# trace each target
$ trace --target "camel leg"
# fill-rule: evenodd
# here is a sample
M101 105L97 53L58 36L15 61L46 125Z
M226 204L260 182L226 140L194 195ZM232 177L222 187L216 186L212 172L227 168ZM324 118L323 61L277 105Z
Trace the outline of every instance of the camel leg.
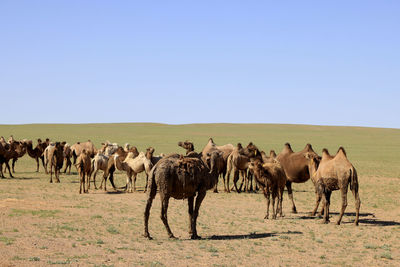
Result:
M133 178L134 176L133 183L133 191L136 192L136 185L137 173L133 173ZM132 186L131 188L131 193L132 191Z
M269 218L269 214L270 198L270 193L269 189L265 188L264 189L264 195L267 201L267 211L265 216L264 219L268 219Z
M192 225L191 239L201 239L201 238L197 233L197 227L196 229L198 215L200 206L206 195L206 191L199 191L197 195L196 200L195 206L193 214Z
M337 225L340 225L341 221L343 216L348 203L347 202L347 195L348 187L347 185L341 188L342 205L341 210L339 217L337 221Z
M151 187L153 188L150 188L147 201L145 210L144 215L144 237L147 237L148 239L152 239L152 238L149 233L148 228L148 223L150 214L150 210L157 191L155 185L151 184Z
M282 188L279 193L279 211L280 217L284 217L283 212L282 206L283 198L283 193L284 189Z
M356 188L352 190L352 193L355 199L356 216L354 224L357 226L358 226L359 222L359 215L360 205L361 203L358 191L358 188Z
M217 181L213 189L213 191L214 193L218 193L218 189L219 175L218 176Z
M170 228L168 223L167 214L169 202L169 196L167 196L164 194L160 193L160 199L162 204L161 211L161 219L168 233L169 238L175 238Z
M286 185L288 192L289 198L292 202L292 213L297 213L297 210L294 202L292 188L292 182L288 181L287 180Z
M148 192L147 191L148 183L148 175L146 172L146 182L144 190L144 193Z
M322 198L322 195L317 192L317 189L315 192L316 200L316 202L315 207L311 213L311 216L315 216L316 213L319 206L320 202Z
M233 180L234 184L234 188L236 189L237 193L240 193L240 188L239 190L237 186L237 182L239 179L239 170L236 170L235 168L234 173L234 182Z
M15 169L13 168L15 168L15 164L18 159L16 158L14 158L12 162L12 172L15 173Z
M50 164L50 183L54 182L52 180L52 173L53 175L52 170L52 164Z
M83 193L82 192L82 185L84 184L83 181L83 177L81 173L80 175L80 187L79 194Z
M39 158L35 158L37 166L37 168L36 172L39 172Z
M330 222L329 217L329 213L330 201L331 193L333 192L329 191L327 191L324 193L325 197L325 210L324 217L322 223L326 224Z
M14 177L12 174L8 161L6 161L5 164L5 168L7 168L11 178L15 178ZM4 174L6 171L5 169Z
M1 178L5 178L4 174L3 173L3 168L2 170L3 166L3 163L0 163L0 174Z
M189 222L189 235L192 235L193 231L193 222L192 224L193 220L194 203L194 196L192 196L188 198L188 206Z
M272 214L273 212L272 217L272 219L276 219L276 208L278 207L275 207L276 193L274 192L272 192Z
M96 191L98 189L96 185L96 177L98 170L97 168L93 175L93 181Z

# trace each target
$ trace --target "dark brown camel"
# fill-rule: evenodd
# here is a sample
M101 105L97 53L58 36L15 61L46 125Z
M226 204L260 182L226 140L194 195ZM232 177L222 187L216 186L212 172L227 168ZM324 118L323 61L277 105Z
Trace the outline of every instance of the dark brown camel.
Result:
M63 165L64 159L64 146L66 142L56 142L54 146L48 146L49 150L46 147L47 153L46 157L48 157L50 165L50 183L54 182L53 181L52 179L53 171L53 167L56 179L56 183L60 183L60 179L59 178L61 170Z
M9 161L14 158L19 154L22 153L22 146L17 146L11 145L5 146L9 148L6 149L2 142L0 142L0 173L2 178L6 178L4 177L3 168L3 163L5 163L6 168L7 168L11 178L13 178L13 177L10 166L9 165Z
M197 232L196 225L199 209L203 200L206 195L206 191L213 188L218 179L218 173L215 164L218 158L221 154L215 151L206 157L205 161L199 158L191 157L185 157L175 154L163 158L154 166L149 175L148 198L144 215L144 236L151 239L148 229L148 222L152 203L159 189L160 199L162 204L161 211L161 218L170 238L175 238L168 224L167 213L170 196L176 199L188 199L189 223L189 233L192 239L199 239ZM196 202L194 200L197 193Z
M251 165L253 170L254 176L256 181L263 190L264 195L267 200L267 211L266 215L264 219L269 219L270 194L272 194L272 219L276 219L277 214L283 217L282 205L283 199L283 194L286 183L286 176L284 171L282 167L279 162L275 161L276 162L263 163L259 160L255 160ZM277 199L277 204L275 208L275 199Z
M43 143L41 139L39 139L38 138L36 147L33 150L32 140L25 141L24 144L26 148L27 153L31 158L35 159L37 168L35 172L39 172L39 159L41 159L43 167L45 166L43 153L46 148L48 145L48 143L44 142Z
M310 179L308 164L308 159L306 159L305 154L308 153L318 157L318 156L313 150L311 144L307 144L303 150L298 152L293 152L293 151L289 143L286 143L284 148L280 154L276 158L280 163L285 171L287 180L286 185L288 192L289 197L292 202L292 212L297 214L297 210L294 202L292 188L292 183L304 183Z
M88 193L91 171L91 158L89 153L84 149L83 148L80 154L77 158L76 164L75 165L78 171L80 178L80 187L79 194L83 193L82 192L82 188L84 193Z

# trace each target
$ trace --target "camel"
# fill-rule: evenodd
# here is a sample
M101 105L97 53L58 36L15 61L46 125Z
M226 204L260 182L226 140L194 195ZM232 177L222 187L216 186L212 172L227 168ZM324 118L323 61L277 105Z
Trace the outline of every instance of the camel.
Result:
M208 142L203 149L201 153L202 155L202 160L204 161L209 153L213 152L214 151L219 151L223 153L223 166L224 167L219 170L218 169L218 174L223 177L224 183L224 187L225 185L225 179L227 172L227 164L229 155L231 154L234 149L234 147L232 144L228 144L220 146L217 146L211 137ZM214 189L214 193L218 193L218 188L217 190L218 184L218 180L217 182ZM225 190L226 192L226 187Z
M85 149L86 153L92 158L97 152L97 151L94 145L91 141L91 140L86 141L88 142L78 142L72 145L71 148L73 160L73 164L76 164L76 160L77 158L80 154L83 149Z
M96 190L97 188L96 183L95 181L98 170L102 170L104 174L107 170L108 163L109 157L99 151L98 152L95 156L91 161L91 166L93 176L93 180L95 188ZM89 189L90 187L90 178L89 180Z
M284 171L282 167L278 161L263 163L259 160L255 160L250 164L249 168L252 168L256 182L263 188L264 195L267 200L267 211L266 215L263 219L269 219L270 194L272 194L272 219L276 219L277 214L283 217L282 205L283 199L283 194L286 183L286 176ZM277 197L277 204L275 208L275 200Z
M256 159L262 160L261 153L255 145L251 141L246 148L242 147L241 143L238 143L236 148L233 151L228 158L227 173L227 183L226 190L229 194L230 190L229 189L229 184L230 174L233 169L234 176L233 181L235 190L239 193L241 192L241 187L245 181L245 190L249 191L250 185L249 180L247 176L246 172L249 166L250 161ZM239 173L243 174L242 175L242 183L239 189L237 186L237 182L239 179Z
M127 175L127 183L126 190L129 192L136 191L136 184L137 174L146 171L146 182L145 191L146 191L148 180L147 178L153 165L151 161L152 155L155 149L151 148L147 148L146 154L142 152L136 157L132 152L129 152L124 161L121 161L118 154L114 155L114 161L117 169L121 170L126 171ZM134 179L133 186L133 191L132 190L132 175Z
M80 154L77 159L77 161L75 164L76 168L77 167L80 178L80 185L79 194L83 193L82 192L82 187L84 193L88 193L89 185L89 181L91 173L91 162L90 153L87 152L86 149L82 149Z
M35 148L33 150L32 140L28 140L24 142L24 144L26 148L27 153L31 158L35 159L37 167L36 172L39 172L39 159L41 159L43 167L45 166L43 153L46 148L48 144L46 142L42 142L41 138L37 139L37 144Z
M190 157L186 157L177 154L164 157L154 166L149 175L148 193L148 197L144 215L144 236L152 240L148 230L148 222L152 203L159 189L160 199L162 204L161 211L161 218L170 238L175 238L168 224L167 213L170 196L176 199L188 199L189 227L189 233L192 239L199 239L196 227L199 209L204 198L207 190L214 188L219 176L216 167L217 158L222 156L218 151L213 151L207 155L203 162L204 154L202 158ZM197 193L196 202L194 200Z
M297 214L297 210L294 202L292 188L292 183L304 183L310 179L308 164L308 160L305 158L305 154L308 153L318 157L318 156L313 150L311 144L307 144L304 149L298 152L294 152L291 147L289 143L286 143L284 148L280 154L276 158L280 163L285 171L287 179L286 185L289 197L292 203L292 212Z
M67 142L64 147L64 151L65 165L64 173L66 173L66 172L69 167L68 173L69 175L71 171L72 163L71 161L72 153L71 147Z
M339 190L341 191L342 203L341 211L338 219L336 223L340 225L343 216L347 205L347 193L349 185L355 199L356 217L354 223L357 227L359 223L359 211L361 203L358 190L359 188L358 179L356 170L349 160L343 147L340 147L337 153L334 157L330 156L327 150L325 150L325 158L321 159L321 161L311 153L305 156L308 160L308 166L310 170L311 177L315 185L318 196L317 197L316 207L314 209L314 213L315 213L322 195L324 199L324 212L323 223L329 223L329 215L330 199L332 191Z
M111 183L111 184L116 191L115 183L114 185L113 175L115 170L115 164L114 157L110 156L107 163L107 167L105 172L104 172L102 181L100 187L101 190L104 181L104 189L106 192L106 184L108 176ZM117 151L112 155L118 155L121 161L125 160L125 159L129 152L131 152L133 157L138 157L139 153L136 147L132 146L127 153L122 147L118 147Z
M6 168L7 168L11 178L13 178L13 177L10 166L9 165L9 160L12 159L19 154L22 153L22 146L8 145L0 141L0 173L2 178L5 178L3 171L3 163L5 163Z
M50 183L54 182L53 181L52 179L53 171L53 166L56 179L56 183L60 183L59 175L63 165L64 159L64 146L67 142L57 142L53 145L50 145L46 148L45 153L45 160L46 162L46 158L48 163L50 163ZM47 164L46 167L47 169Z
M26 153L27 150L24 143L25 141L26 140L21 141L17 141L12 137L14 136L10 136L10 138L8 142L9 146L15 151L14 155L12 159L12 164L11 169L14 174L15 172L15 164L18 159L18 158L23 157ZM4 171L5 173L6 171L6 166Z

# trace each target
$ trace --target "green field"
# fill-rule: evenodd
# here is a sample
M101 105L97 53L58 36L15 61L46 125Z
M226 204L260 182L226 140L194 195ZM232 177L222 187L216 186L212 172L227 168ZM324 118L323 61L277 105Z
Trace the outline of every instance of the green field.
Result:
M16 140L25 139L49 138L53 141L66 141L71 144L91 139L97 147L106 140L120 144L129 143L141 151L150 146L156 149L155 154L175 152L184 153L183 149L177 146L177 142L188 139L194 142L196 151L200 151L211 136L217 144L254 142L261 150L275 149L278 154L286 142L290 142L294 151L302 150L306 143L311 143L318 154L326 147L334 154L340 145L346 148L348 157L359 173L361 207L359 228L354 226L354 200L350 192L346 213L340 226L335 225L340 205L340 195L337 191L332 194L331 223L327 225L320 224L321 218L309 216L314 204L314 189L311 182L293 185L298 214L290 213L291 206L285 191L283 206L285 217L274 220L263 220L266 208L264 197L261 193L224 194L221 182L219 184L220 194L208 193L201 207L198 222L198 232L203 240L189 240L187 220L187 201L171 200L168 215L170 226L178 240L169 240L160 218L160 203L158 195L151 211L149 228L154 240L150 241L143 237L143 214L147 195L143 194L144 174L139 174L137 184L139 191L134 193L114 192L109 184L108 192L91 188L90 193L79 195L79 179L73 166L71 175L61 174L61 184L50 184L48 175L44 174L42 166L37 174L35 161L26 155L16 163L15 178L0 179L0 266L46 266L51 265L94 266L318 266L400 266L400 209L398 200L400 193L400 130L376 128L257 124L203 124L181 125L139 124L27 125L0 125L0 134L7 139L12 134ZM118 186L125 185L125 174L117 172L115 179Z
M393 177L400 178L400 129L391 129L356 127L342 127L294 125L260 124L202 124L176 125L132 123L133 124L44 124L22 125L0 125L0 134L7 138L12 133L17 140L24 138L35 140L39 137L44 138L48 137L52 140L65 141L71 144L80 141L92 140L98 148L105 140L121 144L130 143L142 151L149 146L153 146L157 153L184 152L176 145L178 141L189 140L194 142L196 150L201 150L211 136L217 144L231 143L235 144L239 142L246 144L251 141L261 149L267 151L274 149L278 154L286 142L290 142L294 151L301 150L307 143L311 143L316 152L320 153L323 148L327 148L333 155L341 145L345 148L350 159L361 175Z

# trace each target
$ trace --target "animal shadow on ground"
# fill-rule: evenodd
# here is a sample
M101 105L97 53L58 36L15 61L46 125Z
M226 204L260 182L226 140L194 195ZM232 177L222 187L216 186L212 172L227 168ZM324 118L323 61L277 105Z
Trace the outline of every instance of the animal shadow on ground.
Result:
M7 179L14 180L12 179L19 180L36 180L41 178L37 177L16 177L10 178L6 177L8 178L0 178L1 179Z
M379 226L383 227L388 226L396 226L400 225L400 222L392 221L387 221L375 219L366 218L364 219L360 219L359 222L361 224L365 224L375 226ZM350 224L354 222L352 222L341 222L344 224Z
M319 215L318 214L314 216L310 215L312 213L310 212L304 212L301 214L305 214L305 215L298 217L293 218L293 219L304 220L309 219L313 220L314 219L319 219L323 217ZM375 217L376 216L372 213L360 213L359 216L361 217L365 217L372 216L374 219ZM346 216L355 216L355 213L353 212L348 212L343 214ZM330 215L339 215L339 213L337 212L330 212Z
M228 240L247 239L258 239L262 238L273 237L277 236L281 234L303 234L302 232L296 231L287 231L289 232L275 233L252 233L240 235L213 235L209 237L204 238L204 239L209 240Z

